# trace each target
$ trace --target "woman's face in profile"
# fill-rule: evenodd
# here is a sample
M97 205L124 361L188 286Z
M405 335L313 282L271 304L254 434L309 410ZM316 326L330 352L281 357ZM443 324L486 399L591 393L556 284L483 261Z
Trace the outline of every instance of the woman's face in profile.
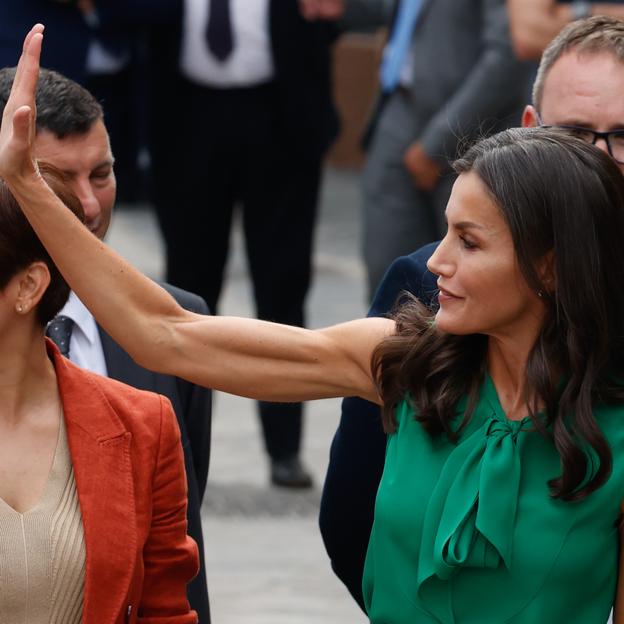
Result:
M472 171L460 175L455 183L446 210L448 226L447 234L428 262L428 269L438 276L439 296L439 310L436 316L436 324L441 330L457 335L477 333L502 337L519 336L528 333L533 338L543 319L544 305L538 296L530 289L521 272L515 254L511 233L501 212L478 175Z

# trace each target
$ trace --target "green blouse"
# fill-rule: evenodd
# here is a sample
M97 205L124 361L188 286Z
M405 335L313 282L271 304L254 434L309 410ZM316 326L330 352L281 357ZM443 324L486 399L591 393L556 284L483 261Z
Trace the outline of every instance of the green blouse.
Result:
M375 516L364 570L363 589L368 616L373 624L542 624L546 623L605 624L614 600L618 567L620 503L624 498L624 407L596 407L596 419L613 452L613 472L606 484L580 502L570 503L550 498L547 482L561 473L559 457L552 443L534 429L529 418L514 422L506 418L490 377L486 376L474 415L456 445L442 435L432 439L417 421L407 400L397 410L398 429L388 440L385 466L376 501ZM463 414L465 401L457 409Z

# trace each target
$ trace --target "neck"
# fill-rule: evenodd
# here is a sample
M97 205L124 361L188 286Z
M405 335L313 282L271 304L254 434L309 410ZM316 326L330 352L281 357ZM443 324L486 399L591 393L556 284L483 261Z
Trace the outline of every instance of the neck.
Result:
M527 394L527 379L526 370L529 355L537 337L537 332L531 336L526 336L521 339L517 337L496 337L492 336L489 338L487 359L489 372L498 394L501 405L510 419L520 419L528 415L527 396L529 401L533 400L531 394Z
M42 327L17 327L0 337L1 347L0 352L0 422L7 424L17 424L28 414L57 397L58 392L54 367L47 354Z

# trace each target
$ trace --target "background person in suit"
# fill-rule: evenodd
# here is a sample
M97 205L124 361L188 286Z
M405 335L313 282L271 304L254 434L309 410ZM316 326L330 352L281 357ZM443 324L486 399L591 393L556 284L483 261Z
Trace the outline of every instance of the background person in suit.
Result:
M46 24L51 33L42 56L44 66L60 72L83 85L86 78L86 61L89 44L93 33L85 19L83 11L79 7L80 3L57 0L3 0L0 4L0 67L13 66L22 48L23 41L21 33L29 29L37 21Z
M166 245L168 281L202 295L213 312L217 310L227 257L231 224L236 204L241 206L248 261L258 318L300 326L305 323L304 305L311 279L311 257L323 155L337 133L337 119L331 100L330 49L337 31L322 11L306 19L297 0L187 0L183 7L173 2L171 18L151 27L151 149L154 184L154 200ZM288 487L310 487L313 481L299 458L302 433L302 407L300 403L284 404L258 403L265 447L270 459L271 483Z
M363 250L371 298L389 264L393 259L440 237L445 228L443 212L454 180L447 163L453 160L461 143L486 132L494 132L515 124L528 93L530 68L515 59L509 39L505 0L401 0L395 3L394 15L380 70L380 94L377 110L367 134L367 158L363 174Z
M207 480L210 446L211 398L210 391L174 377L154 373L138 366L96 323L92 316L72 292L69 301L60 314L71 321L67 324L62 320L56 324L60 332L66 332L70 358L82 367L142 389L160 393L168 397L174 408L180 426L188 483L188 517L189 533L199 545L202 564L200 572L189 586L189 599L193 608L198 612L201 623L210 622L203 552L200 506ZM38 122L35 151L38 158L55 166L67 176L69 185L82 204L86 226L100 238L104 237L109 225L115 198L115 181L112 156L100 106L88 91L58 73L42 69L37 94ZM204 301L195 295L167 286L170 293L187 309L200 313L209 313ZM0 69L0 114L4 109L15 75L15 69Z
M533 104L526 106L522 119L522 126L537 126L542 121L554 126L574 124L590 130L580 134L607 152L609 148L604 138L593 136L592 131L606 132L624 128L624 101L621 96L624 89L624 22L613 18L596 17L570 24L548 47L543 56L534 87ZM341 420L332 444L320 511L320 528L333 569L362 608L362 573L372 525L375 499L383 468L387 438L382 429L379 408L372 403L353 397L343 400ZM436 278L426 269L426 263L436 247L436 243L393 261L375 295L369 314L373 316L384 316L391 311L403 291L411 292L425 303L435 305L437 300ZM620 168L624 171L624 155L617 153Z
M515 54L522 59L539 59L544 49L563 27L571 21L595 15L605 15L624 19L624 0L611 0L607 2L592 0L507 0L510 19L510 32Z
M67 298L70 290L24 217L4 181L0 179L0 264L1 268L0 339L2 343L0 443L0 548L3 554L0 563L0 622L61 622L65 624L94 624L145 620L191 624L198 621L186 598L186 584L196 572L199 562L196 544L186 534L186 487L180 435L170 403L164 397L137 390L83 370L62 357L57 347L43 336L47 324ZM64 203L82 219L82 207L57 171L41 165L41 172Z

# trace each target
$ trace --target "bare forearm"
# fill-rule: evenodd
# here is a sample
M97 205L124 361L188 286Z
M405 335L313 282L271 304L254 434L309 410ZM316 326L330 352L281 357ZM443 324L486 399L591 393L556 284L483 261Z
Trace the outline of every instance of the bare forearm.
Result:
M567 4L556 3L552 0L507 0L510 22L510 30L514 49L519 58L526 59L539 59L544 49L563 27L571 21L573 17L571 7ZM599 3L592 6L592 15L608 15L624 19L624 8L621 4L607 3Z

